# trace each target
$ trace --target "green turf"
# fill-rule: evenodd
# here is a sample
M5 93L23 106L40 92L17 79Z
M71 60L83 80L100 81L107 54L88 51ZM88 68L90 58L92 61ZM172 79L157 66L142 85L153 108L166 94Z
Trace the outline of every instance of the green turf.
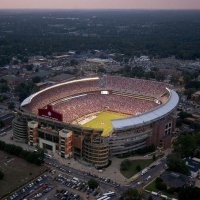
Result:
M154 181L149 184L149 185L145 187L145 189L150 191L159 192L159 191L156 187L155 183L155 179Z
M127 170L120 170L124 177L125 176L127 178L131 178L133 176L137 173L139 172L136 170L137 166L140 166L141 168L141 170L150 165L153 161L154 160L150 159L148 160L130 160L130 164L131 165L127 166Z
M165 190L161 191L156 188L155 180L150 183L150 184L145 187L146 190L151 191L158 192L156 193L160 192L164 195L165 195L172 198L176 198L178 197L174 194L171 194Z
M103 134L102 132L102 136L106 137L107 136L108 136L109 131L113 130L112 129L111 119L112 121L112 119L116 119L121 118L129 116L128 115L120 113L108 111L103 111L98 114L96 118L84 124L83 126L93 128L97 128L104 129Z

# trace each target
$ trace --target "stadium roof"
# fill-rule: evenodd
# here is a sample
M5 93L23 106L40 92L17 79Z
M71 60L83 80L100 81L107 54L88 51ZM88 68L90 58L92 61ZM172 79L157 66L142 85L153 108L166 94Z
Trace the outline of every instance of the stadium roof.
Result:
M134 127L137 127L154 122L168 114L178 105L179 101L179 97L177 93L175 91L167 89L170 92L170 96L168 100L165 104L162 104L154 109L136 116L133 116L125 118L120 119L112 120L112 125L114 130L126 129Z

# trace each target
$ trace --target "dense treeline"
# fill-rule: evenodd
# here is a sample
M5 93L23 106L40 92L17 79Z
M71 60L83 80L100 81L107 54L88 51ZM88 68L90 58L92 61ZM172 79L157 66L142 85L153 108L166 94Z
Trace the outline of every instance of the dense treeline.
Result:
M4 79L0 79L0 93L4 93L9 91L10 90L8 84L8 82Z
M31 81L28 82L19 84L15 89L15 91L17 95L18 96L20 101L22 101L31 94L36 91L34 83Z
M184 159L183 161L180 155L181 154L175 153L171 153L173 154L168 155L166 162L167 165L169 170L176 172L177 172L187 175L191 174L190 173L188 167L186 165Z
M191 89L192 88L197 90L200 89L200 81L192 81L188 82L185 86L186 89L190 88Z
M109 50L131 56L146 54L151 56L166 57L174 55L178 58L191 59L200 58L200 20L200 11L136 11L132 10L126 11L118 11L111 10L107 11L19 11L0 11L0 25L1 29L0 46L0 65L4 65L10 62L11 56L30 55L49 55L55 52L65 52L72 49L82 51L96 49Z
M122 76L133 77L149 79L155 79L159 81L163 81L165 77L164 76L163 74L159 72L157 68L152 68L152 70L147 72L141 67L137 67L137 66L132 68L131 66L127 65L125 67L121 69L120 73L124 75Z
M195 151L200 145L200 133L195 133L193 134L187 134L178 136L178 137L173 144L174 152L178 153L180 154L182 158L187 157L191 157L195 156L199 157L200 158L199 152L197 155L195 155Z
M44 158L44 154L43 150L40 150L36 152L35 151L33 152L25 150L22 148L18 146L11 144L6 144L5 142L1 141L0 142L0 150L5 151L6 153L20 157L31 163L38 165L41 165L44 161L43 162Z
M200 195L200 189L196 187L183 187L185 188L181 188L180 192L178 194L178 199L181 200L195 200L199 199Z
M200 152L198 148L200 145L200 133L195 133L191 134L185 134L179 135L176 139L173 144L173 153L169 155L168 155L167 159L167 163L166 161L169 170L177 172L188 175L189 173L188 167L187 167L183 158L190 157L195 157L193 156L200 158Z

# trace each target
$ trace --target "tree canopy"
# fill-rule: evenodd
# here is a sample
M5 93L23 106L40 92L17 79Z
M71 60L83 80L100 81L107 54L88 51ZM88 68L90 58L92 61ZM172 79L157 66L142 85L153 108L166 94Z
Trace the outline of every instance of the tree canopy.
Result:
M130 187L127 191L123 192L120 198L120 200L141 200L141 195L138 191L138 190L131 188Z
M182 159L180 155L176 153L171 153L173 154L168 155L166 162L169 170L176 172L178 172L183 174L188 175L190 174L189 170L186 165L184 161Z
M195 200L199 199L200 195L200 189L196 187L184 187L186 188L182 188L178 194L178 199L181 200Z
M192 134L187 134L178 136L178 137L175 141L173 145L174 151L175 152L181 155L181 157L188 157L193 156L194 151L199 145L200 147L200 133L196 133Z
M4 174L1 170L0 172L0 179L1 181L4 177Z
M98 187L99 184L98 183L95 179L91 179L89 180L88 181L88 185L90 189L94 189Z
M0 150L5 151L6 153L20 157L31 163L33 163L37 165L41 165L44 161L44 151L41 149L40 149L37 151L31 152L33 151L28 151L23 149L19 146L18 146L11 144L6 144L5 142L1 141L0 142Z

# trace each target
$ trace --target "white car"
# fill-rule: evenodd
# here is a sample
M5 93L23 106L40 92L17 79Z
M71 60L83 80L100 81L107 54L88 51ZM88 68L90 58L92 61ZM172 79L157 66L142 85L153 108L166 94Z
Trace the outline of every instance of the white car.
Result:
M150 174L146 179L148 182L149 178L150 180L151 178Z

